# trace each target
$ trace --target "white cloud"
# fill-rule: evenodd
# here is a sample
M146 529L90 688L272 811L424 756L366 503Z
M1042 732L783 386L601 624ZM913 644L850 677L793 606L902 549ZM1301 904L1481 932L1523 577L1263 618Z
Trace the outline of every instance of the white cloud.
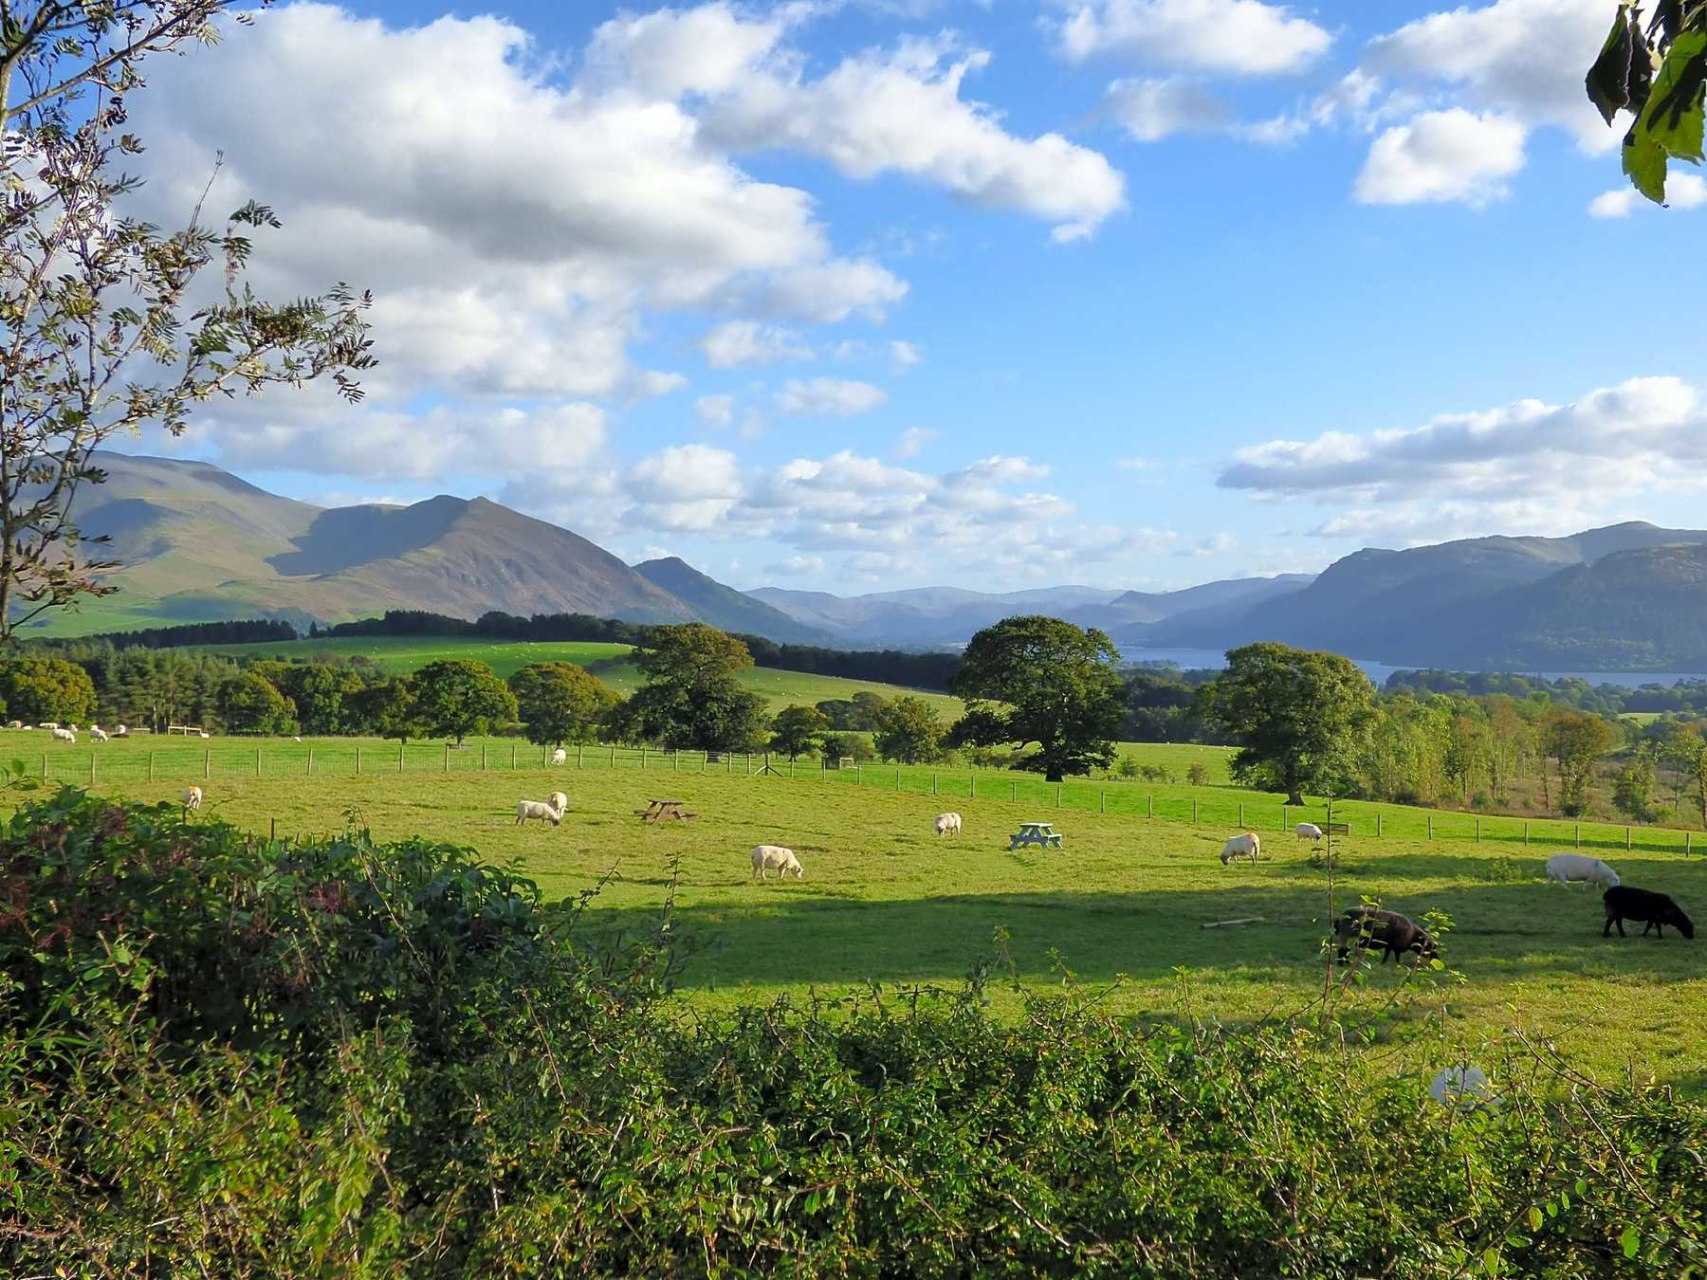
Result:
M587 53L587 63L596 80L614 88L634 88L649 98L672 100L691 94L714 94L736 88L752 66L772 52L784 34L784 23L775 17L756 19L742 16L728 3L710 3L686 10L665 9L645 14L625 14L602 24L595 33Z
M917 344L903 340L892 340L889 344L890 362L897 372L903 372L919 365L923 360L923 352Z
M1602 219L1626 217L1639 208L1653 208L1653 203L1628 186L1606 191L1593 199L1588 207L1589 216ZM1707 181L1697 175L1686 173L1668 175L1666 187L1666 207L1673 209L1692 209L1707 204Z
M1115 465L1118 469L1134 472L1144 472L1152 470L1156 465L1155 460L1139 456L1127 456L1115 460Z
M1479 207L1509 194L1505 180L1520 170L1524 162L1525 129L1520 122L1494 114L1481 115L1459 108L1417 115L1407 123L1388 128L1375 139L1354 187L1357 200L1371 204L1403 204L1425 202L1460 202Z
M721 428L730 426L734 419L735 397L729 394L704 395L696 399L694 406L695 413L704 426Z
M849 177L866 180L892 171L925 180L979 205L1017 210L1051 223L1057 241L1085 237L1124 205L1124 180L1102 155L1052 132L1025 139L1005 130L994 110L960 96L965 77L989 63L987 51L959 49L951 40L907 40L891 51L866 51L844 59L820 79L807 79L798 60L773 61L753 71L727 92L711 98L702 116L710 138L731 149L782 147L820 155Z
M1623 129L1608 129L1583 92L1583 75L1604 40L1614 11L1600 0L1500 0L1478 8L1464 7L1432 13L1371 42L1366 64L1375 75L1453 87L1476 109L1496 112L1530 125L1550 124L1569 129L1583 148L1601 153L1616 147Z
M1707 489L1707 411L1696 388L1675 377L1647 377L1596 390L1571 403L1556 405L1530 399L1479 412L1443 415L1420 426L1358 434L1331 432L1307 441L1277 440L1239 451L1217 479L1220 486L1286 500L1309 499L1337 509L1316 531L1331 537L1367 537L1374 533L1461 534L1467 529L1550 533L1578 529L1617 509L1620 502L1659 490Z
M823 557L815 555L791 555L782 560L766 566L765 573L787 577L808 577L820 574L825 570L826 563Z
M1252 0L1079 0L1068 5L1056 28L1059 50L1075 63L1093 58L1116 58L1140 65L1246 75L1285 73L1301 70L1316 60L1333 43L1329 32L1309 20L1293 15L1289 7Z
M1177 134L1220 131L1227 128L1232 119L1225 103L1197 83L1177 78L1117 79L1109 85L1104 98L1104 108L1134 139L1143 142L1156 142Z
M866 382L825 377L790 379L776 395L776 409L785 415L801 417L852 416L871 411L885 403L887 396L882 389Z
M935 439L938 433L928 428L912 427L903 431L893 451L893 456L899 460L908 460L916 457L931 440Z
M837 259L768 273L763 287L756 292L755 304L774 314L818 324L839 323L857 312L875 321L882 321L888 307L904 299L909 286L878 263L868 260Z
M626 492L634 505L626 518L652 529L685 531L710 529L722 522L742 494L743 486L736 456L729 451L699 444L673 445L635 464L627 474Z
M718 325L706 334L700 344L708 363L715 368L727 368L813 358L812 349L797 331L781 326L763 324L750 320L734 320Z

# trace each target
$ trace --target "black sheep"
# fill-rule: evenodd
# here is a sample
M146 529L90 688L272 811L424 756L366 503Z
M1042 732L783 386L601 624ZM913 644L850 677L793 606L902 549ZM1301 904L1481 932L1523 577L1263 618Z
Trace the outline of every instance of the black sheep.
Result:
M1694 927L1689 918L1673 899L1667 895L1620 884L1606 890L1603 899L1606 916L1603 937L1609 936L1613 925L1617 925L1620 937L1627 936L1623 927L1623 919L1646 922L1643 937L1652 929L1662 938L1664 925L1672 925L1688 939L1694 939Z
M1425 960L1435 959L1439 949L1431 935L1404 915L1391 911L1361 906L1347 910L1335 926L1335 936L1341 939L1336 959L1342 963L1346 961L1353 942L1365 949L1384 948L1383 963L1390 958L1397 961L1403 953L1410 952Z

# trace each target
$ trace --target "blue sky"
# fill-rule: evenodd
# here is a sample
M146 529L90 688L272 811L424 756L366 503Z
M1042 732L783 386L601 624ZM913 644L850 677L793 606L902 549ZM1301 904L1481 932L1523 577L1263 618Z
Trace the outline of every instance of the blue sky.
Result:
M1580 95L1581 78L1616 7L1606 0L1508 0L1456 9L1419 4L1280 6L1254 0L800 1L777 5L278 6L192 60L159 64L134 114L147 141L152 213L183 209L222 150L219 197L266 199L287 223L258 253L257 284L288 293L343 279L373 288L380 368L355 411L313 391L210 411L173 450L220 461L268 487L323 502L486 494L575 529L628 558L676 553L731 583L854 591L940 583L995 590L1065 582L1152 589L1235 575L1318 568L1352 549L1489 533L1557 534L1624 518L1696 526L1707 451L1699 338L1662 308L1695 287L1702 182L1674 178L1672 209L1647 208L1621 189L1615 141Z

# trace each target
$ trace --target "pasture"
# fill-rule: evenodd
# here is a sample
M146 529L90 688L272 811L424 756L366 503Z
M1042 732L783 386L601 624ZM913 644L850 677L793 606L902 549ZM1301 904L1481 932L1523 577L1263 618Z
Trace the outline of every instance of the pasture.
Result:
M471 846L492 862L515 863L555 898L599 888L588 918L596 931L645 929L673 892L678 930L692 945L681 994L689 1006L853 993L876 981L890 999L907 983L957 983L1002 933L1015 977L1035 990L1072 980L1099 988L1108 1007L1133 1016L1245 1022L1307 1007L1323 990L1319 947L1330 921L1328 872L1311 864L1309 844L1278 832L1278 800L1214 786L1197 789L1198 824L1176 788L1082 783L1062 790L1008 774L950 775L924 769L750 777L735 759L709 769L697 756L649 761L583 754L582 767L540 768L527 745L488 741L451 754L435 743L408 748L370 742L358 776L351 743L114 743L97 758L95 789L140 800L175 800L188 780L206 787L204 812L261 834L326 833L353 821L386 840L415 834ZM1345 997L1375 1011L1405 987L1366 1050L1389 1070L1417 1070L1457 1045L1473 1053L1510 1027L1550 1041L1602 1076L1630 1069L1701 1090L1707 994L1707 940L1602 939L1598 894L1543 884L1541 861L1571 839L1534 839L1527 848L1510 832L1424 834L1416 812L1387 807L1379 837L1362 809L1347 805L1354 832L1339 843L1333 909L1370 897L1415 916L1436 909L1453 918L1444 953L1454 977L1407 977L1394 965L1367 967L1364 987ZM1678 848L1598 849L1632 884L1673 894L1707 926L1707 859L1685 857ZM1265 861L1222 868L1216 856L1237 806L1264 804ZM753 884L746 851L760 842L791 846L807 869L804 880ZM1052 820L1067 839L1062 851L1007 853L1007 834L1025 819ZM514 825L515 802L563 789L572 799L562 827ZM645 827L632 811L660 797L683 799L698 821ZM74 782L93 754L83 744L50 752L49 778ZM938 840L930 821L943 808L965 815L965 836ZM1203 923L1253 917L1259 923L1206 930ZM998 985L993 998L1011 1009L1014 993ZM141 768L152 750L155 780Z

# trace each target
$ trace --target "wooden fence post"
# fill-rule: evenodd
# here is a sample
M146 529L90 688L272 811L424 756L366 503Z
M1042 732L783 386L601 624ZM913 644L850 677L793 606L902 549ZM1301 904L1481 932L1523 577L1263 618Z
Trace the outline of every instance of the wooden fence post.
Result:
M1246 827L1245 816L1245 811L1243 801L1238 804L1238 826L1242 829Z
M151 749L148 753L148 779L150 782L154 781L155 775L155 753Z
M1631 826L1627 824L1626 829L1626 847L1628 852L1632 847L1632 831Z
M583 760L584 744L577 744L577 768L578 770L584 767Z
M1199 803L1198 798L1194 796L1192 803L1192 819L1193 825L1197 825L1199 820Z
M1106 813L1106 790L1099 790L1099 814Z
M1062 803L1062 784L1058 783L1056 793L1056 808L1059 809Z
M1685 852L1688 857L1692 852L1692 832L1686 830L1686 847Z
M97 772L95 754L91 751L90 772L90 784L92 788L96 784Z
M1575 825L1575 845L1579 850L1581 846L1581 825L1579 821Z
M1377 809L1377 836L1379 837L1383 834L1384 826L1383 819L1384 815L1384 811Z
M1152 820L1154 816L1153 809L1153 793L1147 793L1146 802L1146 817Z
M1527 847L1529 843L1529 834L1530 824L1526 819L1523 825L1523 844Z
M481 746L481 762L480 767L483 772L487 770L487 745L483 742Z
M1427 816L1427 839L1431 841L1434 839L1434 828L1432 814Z
M446 742L444 749L444 771L448 773L450 768L450 755L451 747L449 742Z
M45 751L42 755L42 768L41 772L43 780L46 780L48 769L48 757Z
M256 758L256 775L258 778L262 776L262 748L257 745Z
M1480 842L1481 838L1480 818L1478 815L1475 819L1475 828L1474 837L1475 841Z
M937 775L933 772L931 776L931 793L934 797L938 791L937 782Z
M306 770L307 774L312 775L313 771L313 764L314 758L312 746L309 746L307 754L307 763Z
M204 780L210 778L211 774L211 749L204 749Z

